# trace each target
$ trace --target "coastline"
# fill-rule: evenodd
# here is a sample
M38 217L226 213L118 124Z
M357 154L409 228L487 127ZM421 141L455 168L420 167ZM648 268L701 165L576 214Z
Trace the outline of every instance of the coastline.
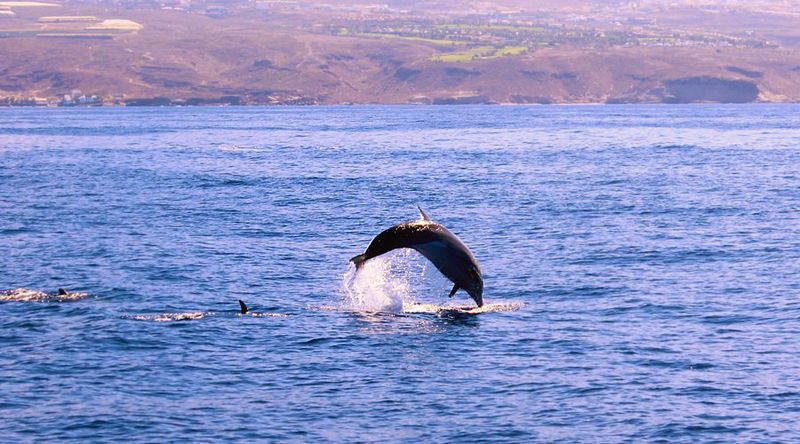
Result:
M798 105L800 101L762 101L740 102L710 102L697 101L693 102L564 102L542 103L493 102L485 103L419 103L415 102L401 103L354 103L350 102L336 103L242 103L236 104L214 103L189 103L145 104L108 103L85 105L67 105L49 104L39 105L17 104L0 104L0 109L66 109L75 108L79 109L98 108L193 108L201 107L206 108L216 107L221 108L282 108L286 107L297 108L338 107L363 107L376 106L399 107L537 107L554 107L577 106L583 107L620 106L645 106L706 105Z

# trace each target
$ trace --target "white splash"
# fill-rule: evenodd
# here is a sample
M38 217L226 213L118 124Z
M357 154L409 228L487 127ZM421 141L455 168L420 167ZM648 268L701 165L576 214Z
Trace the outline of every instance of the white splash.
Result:
M414 303L417 293L426 277L427 266L413 250L402 249L392 253L371 259L363 264L360 270L356 270L352 263L342 279L342 290L345 300L342 308L355 311L372 312L402 313L405 305Z
M419 254L410 249L401 249L389 254L370 259L358 271L352 264L342 278L341 290L344 300L343 304L338 307L323 306L318 308L325 310L342 310L371 313L433 314L437 315L463 314L467 315L515 311L525 305L519 301L492 301L481 307L476 307L463 291L458 293L454 299L447 298L452 283L443 276Z
M201 319L209 315L213 315L213 312L184 312L180 313L165 313L146 315L136 315L124 316L124 318L141 321L167 322L180 321L189 321Z
M390 261L379 257L365 262L358 271L352 264L343 277L342 284L343 293L346 297L345 305L350 309L357 311L378 312L402 312L404 294L408 294L408 283L390 273Z
M280 313L260 312L249 312L245 314L239 314L239 316L246 317L248 316L253 317L270 317L281 318L288 317L288 315Z
M404 313L432 314L441 315L454 314L475 315L485 313L495 313L516 311L523 307L524 303L520 301L502 301L498 302L484 304L481 308L474 305L458 305L454 303L450 303L442 305L432 304L409 304L404 307Z
M50 298L48 294L40 291L23 288L13 289L0 291L0 301L30 302L35 302L44 301Z
M72 292L67 292L66 294L50 293L46 293L35 290L23 288L6 290L0 290L0 301L19 302L68 302L80 300L88 297L88 293Z

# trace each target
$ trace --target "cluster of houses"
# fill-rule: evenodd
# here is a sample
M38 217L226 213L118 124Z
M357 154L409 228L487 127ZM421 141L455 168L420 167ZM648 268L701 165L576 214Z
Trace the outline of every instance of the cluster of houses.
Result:
M261 105L313 105L319 103L316 98L289 93L283 94L263 95L242 97L238 96L224 96L213 98L202 98L198 97L184 98L170 98L161 96L148 98L126 98L121 95L109 96L87 95L78 90L74 90L69 93L47 98L33 96L25 97L16 96L0 97L0 107L62 107L95 106L212 106Z
M104 104L104 100L101 96L84 94L79 90L73 90L69 93L53 97L38 97L34 96L24 97L16 96L0 97L0 106L93 106L99 106Z

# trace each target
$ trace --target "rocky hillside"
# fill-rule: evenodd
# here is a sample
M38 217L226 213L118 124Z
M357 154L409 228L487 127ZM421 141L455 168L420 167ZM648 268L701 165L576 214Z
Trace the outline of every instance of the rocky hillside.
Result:
M55 103L85 95L89 103L188 104L433 103L575 103L800 102L800 48L749 33L747 37L707 37L686 29L681 40L669 33L637 25L625 34L585 26L561 32L557 25L495 24L470 25L466 18L426 19L399 29L391 12L376 15L380 20L345 11L291 9L277 11L243 7L218 10L208 6L192 10L67 4L58 6L4 7L14 15L0 16L0 96L7 104L36 98Z

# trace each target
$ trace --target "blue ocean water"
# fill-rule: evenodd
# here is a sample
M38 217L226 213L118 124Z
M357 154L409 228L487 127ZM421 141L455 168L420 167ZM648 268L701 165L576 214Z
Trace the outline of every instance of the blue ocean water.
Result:
M14 442L49 440L463 442L705 442L800 441L800 105L693 106L412 107L0 109L0 291L0 409L0 440ZM382 228L416 217L417 204L469 244L483 268L488 309L478 314L447 308L472 304L465 292L448 301L449 283L415 253L397 252L356 276L348 263ZM237 299L246 301L256 315L239 316ZM61 287L73 293L61 298L44 295Z

